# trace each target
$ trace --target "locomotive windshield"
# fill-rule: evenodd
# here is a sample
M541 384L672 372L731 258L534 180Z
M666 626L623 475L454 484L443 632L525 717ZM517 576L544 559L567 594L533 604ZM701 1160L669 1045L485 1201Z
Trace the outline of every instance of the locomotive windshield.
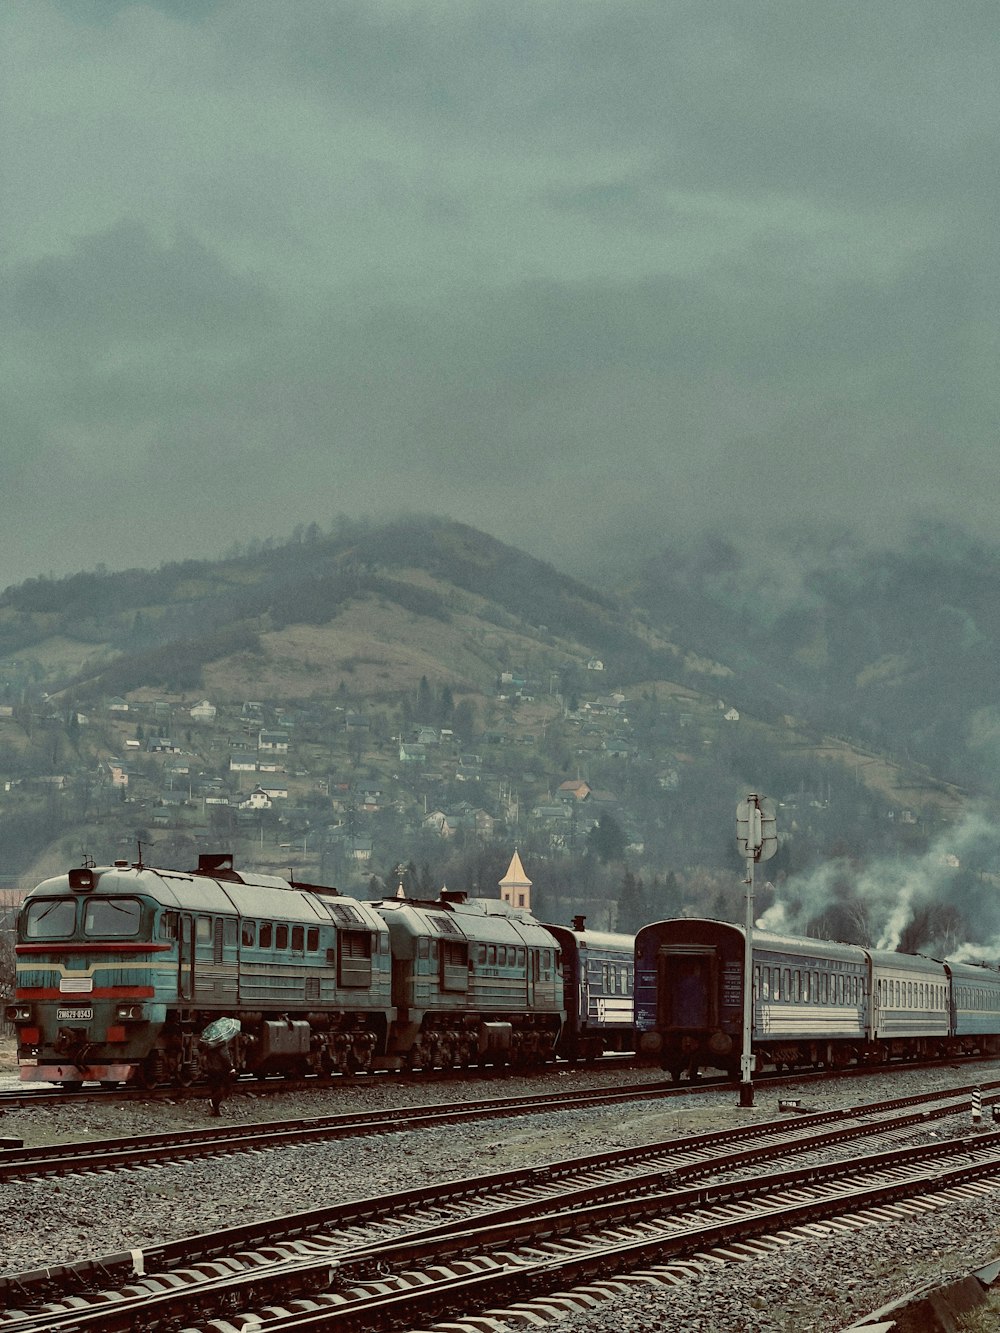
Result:
M141 901L134 898L87 898L84 904L82 930L84 937L101 939L134 937L140 934L142 915ZM53 939L70 939L77 933L78 899L61 898L52 900L33 900L26 905L23 921L24 938L28 940Z
M76 901L63 898L52 900L34 900L27 904L23 922L24 938L29 939L53 939L70 937L74 931L76 915Z
M87 899L83 927L84 935L90 937L110 938L137 936L139 932L141 921L141 903L135 898L118 898L116 899Z

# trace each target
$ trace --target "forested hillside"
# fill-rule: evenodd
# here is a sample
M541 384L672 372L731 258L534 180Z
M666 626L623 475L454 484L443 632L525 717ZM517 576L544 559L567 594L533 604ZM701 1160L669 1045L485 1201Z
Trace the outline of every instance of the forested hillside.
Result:
M991 665L997 648L1000 558L950 534L925 533L908 552L799 551L794 581L750 564L723 542L662 552L618 588L598 590L471 528L444 520L408 517L381 528L343 521L325 534L313 525L283 543L253 543L216 562L192 561L118 573L102 570L8 587L0 599L0 815L3 885L20 886L81 859L133 856L140 841L153 862L189 867L203 848L233 848L243 863L325 879L357 893L402 877L429 893L443 882L493 892L516 844L535 884L536 906L554 918L585 910L600 924L629 928L672 910L738 914L742 889L733 828L735 804L749 790L772 794L779 804L780 848L761 887L761 907L786 910L786 925L873 934L881 928L853 887L879 858L951 859L957 905L1000 869L989 829L997 795ZM913 897L919 935L965 932L962 914L928 915L926 887ZM823 892L782 895L835 865ZM980 834L960 837L976 807Z

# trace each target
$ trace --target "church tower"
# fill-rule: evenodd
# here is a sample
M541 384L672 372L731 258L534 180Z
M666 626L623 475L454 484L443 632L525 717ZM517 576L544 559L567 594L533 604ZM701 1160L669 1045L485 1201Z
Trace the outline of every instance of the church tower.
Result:
M506 874L499 882L501 900L517 908L522 908L530 911L530 900L531 882L526 876L517 851L516 847Z

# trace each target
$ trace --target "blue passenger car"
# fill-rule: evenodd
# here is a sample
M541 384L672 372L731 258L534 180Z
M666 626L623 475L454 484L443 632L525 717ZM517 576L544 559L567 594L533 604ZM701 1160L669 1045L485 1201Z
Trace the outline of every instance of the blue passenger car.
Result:
M576 917L573 928L548 924L546 928L558 941L562 958L563 996L566 1018L558 1053L571 1061L594 1059L605 1053L634 1051L635 1037L633 993L635 937L615 933L586 930L583 917Z
M701 1067L721 1069L734 1079L740 1076L743 1030L745 933L741 927L722 921L683 918L645 925L637 934L635 1002L639 1052L654 1055L676 1080L686 1073L693 1078ZM768 1064L790 1067L845 1063L859 1055L865 1043L867 958L863 950L855 946L753 932L753 1049L755 1068Z
M1000 1056L1000 972L984 964L946 963L945 968L950 977L951 989L951 1029L957 1051L965 1054L977 1052L985 1056Z
M871 1017L869 1033L869 1055L878 1060L921 1057L947 1053L950 1026L948 973L944 964L931 958L885 950L867 949L870 963Z

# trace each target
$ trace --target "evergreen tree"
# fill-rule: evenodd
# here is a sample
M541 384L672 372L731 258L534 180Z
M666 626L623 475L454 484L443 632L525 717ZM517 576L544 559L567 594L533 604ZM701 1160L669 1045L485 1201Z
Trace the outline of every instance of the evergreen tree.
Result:
M626 867L617 903L617 931L633 935L644 923L642 919L644 915L642 898L636 879L630 869Z

